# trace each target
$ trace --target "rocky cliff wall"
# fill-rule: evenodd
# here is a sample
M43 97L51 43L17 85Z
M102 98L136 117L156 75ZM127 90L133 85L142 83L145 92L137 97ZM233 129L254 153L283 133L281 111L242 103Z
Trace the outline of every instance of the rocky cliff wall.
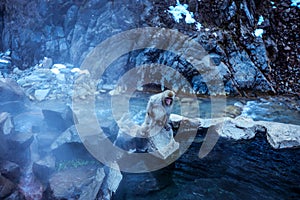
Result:
M291 0L286 0L278 2L251 0L233 0L217 1L201 0L179 1L182 5L187 3L189 11L194 13L194 19L201 24L202 28L198 30L194 23L187 24L183 19L177 23L169 12L170 6L176 6L176 1L161 1L155 0L139 1L127 0L123 1L93 0L80 1L76 0L53 1L35 0L28 2L21 0L5 0L0 3L0 32L1 36L0 45L1 51L11 50L12 64L23 70L38 63L45 57L53 58L54 63L70 63L78 67L91 49L107 38L117 33L134 28L151 26L152 27L163 27L177 29L181 32L194 38L208 51L215 62L225 64L224 84L228 92L242 95L253 90L265 93L291 93L299 95L300 87L299 75L300 71L299 44L299 7L291 5ZM255 36L256 29L263 29L263 36ZM260 15L264 20L259 23Z

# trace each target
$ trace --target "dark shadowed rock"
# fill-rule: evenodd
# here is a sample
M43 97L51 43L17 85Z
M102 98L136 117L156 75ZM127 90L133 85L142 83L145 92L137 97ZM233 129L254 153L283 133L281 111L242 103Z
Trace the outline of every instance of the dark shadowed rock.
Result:
M20 192L18 191L13 192L11 195L10 195L3 200L26 200L25 196Z
M6 79L0 78L0 92L1 90L0 102L15 101L22 101L25 99L25 95L21 87L19 87L17 83L11 79Z
M48 180L50 176L55 170L55 157L49 155L44 158L33 163L32 170L34 175L43 183L47 183Z
M32 133L15 133L10 135L8 140L7 142L10 149L14 149L14 150L18 149L19 150L23 150L29 148L30 145L33 141L34 137Z
M6 197L7 197L14 192L15 186L16 188L15 184L0 174L0 198L3 199Z
M115 195L116 200L117 199L122 199L126 198L131 199L138 199L143 196L147 197L149 195L150 197L152 192L153 193L160 191L174 183L172 178L174 170L174 164L171 164L171 165L167 167L153 172L145 173L123 173L123 178L117 191Z
M51 130L64 131L68 128L76 123L76 118L74 118L73 113L70 107L64 103L60 103L52 101L51 101L44 105L43 104L43 108L42 112L44 117L44 120L47 124Z
M74 125L73 125L65 131L53 142L51 146L51 150L54 150L63 145L69 143L82 143L80 138L77 132L76 126Z
M0 164L0 173L5 177L9 179L15 183L18 183L21 173L19 165L15 163L8 161L2 161Z
M30 146L34 139L34 137L32 133L13 133L15 134L10 134L6 141L6 148L4 157L9 160L14 162L20 165L24 165L24 163L26 163L30 157Z

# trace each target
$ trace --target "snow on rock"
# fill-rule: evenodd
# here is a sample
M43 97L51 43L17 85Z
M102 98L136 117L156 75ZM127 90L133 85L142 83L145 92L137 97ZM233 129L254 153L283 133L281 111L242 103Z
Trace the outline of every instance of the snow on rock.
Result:
M257 25L261 25L264 21L264 17L263 16L259 16L259 19Z
M255 36L258 37L262 37L264 30L262 29L256 29L254 32Z
M183 16L182 15L186 16L185 17L185 22L188 23L195 23L196 21L193 17L193 13L187 10L188 6L187 4L179 4L181 3L177 0L176 6L170 6L168 12L172 14L174 19L178 24L181 18L182 20Z
M296 7L300 8L300 0L291 0L292 3L291 6L298 6Z
M52 71L51 72L55 74L59 74L60 72L58 68L54 68L50 70Z

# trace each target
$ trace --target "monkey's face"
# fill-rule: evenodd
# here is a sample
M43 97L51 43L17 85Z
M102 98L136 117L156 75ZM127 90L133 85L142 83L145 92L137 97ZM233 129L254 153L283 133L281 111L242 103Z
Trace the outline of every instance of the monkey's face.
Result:
M163 97L162 102L163 100L163 105L168 106L168 107L172 106L175 96L175 93L173 91L169 90L167 90L166 92L165 90Z

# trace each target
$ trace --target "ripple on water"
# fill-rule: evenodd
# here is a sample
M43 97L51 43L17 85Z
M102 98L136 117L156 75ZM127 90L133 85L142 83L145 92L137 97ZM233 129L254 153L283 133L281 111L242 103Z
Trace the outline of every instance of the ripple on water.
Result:
M248 116L252 118L257 121L260 120L267 121L271 121L283 123L288 123L293 124L300 125L300 112L294 109L292 109L284 103L277 101L259 100L255 100L253 101L248 101L244 107L242 114L244 116Z

